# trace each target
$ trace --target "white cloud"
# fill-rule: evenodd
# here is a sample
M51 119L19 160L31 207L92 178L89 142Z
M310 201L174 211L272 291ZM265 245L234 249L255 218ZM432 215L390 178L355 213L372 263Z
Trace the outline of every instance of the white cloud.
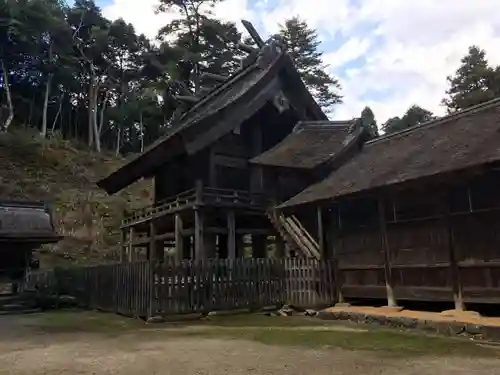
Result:
M358 17L353 22L353 27L370 21L378 24L374 32L363 36L371 46L366 57L367 63L357 70L348 72L342 81L344 89L345 104L338 109L336 117L352 116L359 114L364 105L370 105L381 123L391 116L400 115L412 104L418 104L440 114L445 113L440 103L447 88L446 77L454 73L470 45L476 44L485 49L491 64L500 64L500 19L497 0L426 0L415 2L395 0L366 0L362 4ZM369 89L389 89L389 93L379 100L367 98ZM338 57L336 52L325 56L328 62L334 62ZM338 51L341 60L345 55L341 47Z
M452 74L470 45L475 44L486 50L491 63L500 64L500 17L498 0L357 0L358 5L354 5L354 0L225 0L216 7L215 12L218 17L237 22L244 17L263 27L262 34L276 32L279 23L296 14L318 30L320 38L328 46L336 45L336 50L327 52L323 58L335 75L339 76L343 87L344 104L336 108L335 118L348 118L358 115L365 105L371 106L380 123L395 115L401 115L411 104L418 104L440 114L445 110L439 105L447 87L446 76ZM158 0L114 0L112 4L104 8L104 14L111 19L121 17L135 25L138 31L154 38L158 29L171 19L172 15L155 15L153 10ZM363 56L367 62L361 66L346 70L346 63ZM383 91L385 95L373 95L374 90ZM338 46L339 37L343 37L345 42Z
M112 20L122 18L135 26L137 32L143 33L150 38L155 38L160 28L164 26L177 16L175 13L165 13L155 14L155 9L159 3L159 0L113 0L111 3L103 8L103 15ZM250 9L248 5L248 0L227 0L217 4L213 11L221 19L236 22L245 18L252 19L256 16Z

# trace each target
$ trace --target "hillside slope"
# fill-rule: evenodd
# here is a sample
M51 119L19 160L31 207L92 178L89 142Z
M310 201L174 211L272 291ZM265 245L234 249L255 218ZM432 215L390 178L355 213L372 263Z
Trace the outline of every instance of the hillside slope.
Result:
M58 244L44 247L40 252L41 266L51 266L71 263L90 264L117 259L120 237L118 229L124 211L147 205L151 202L151 188L149 183L142 181L137 183L115 196L109 196L95 185L96 180L112 171L125 162L124 158L92 152L69 142L56 139L45 141L37 140L36 134L24 132L0 134L0 199L45 200L50 204L55 216L55 224L59 233L66 238Z

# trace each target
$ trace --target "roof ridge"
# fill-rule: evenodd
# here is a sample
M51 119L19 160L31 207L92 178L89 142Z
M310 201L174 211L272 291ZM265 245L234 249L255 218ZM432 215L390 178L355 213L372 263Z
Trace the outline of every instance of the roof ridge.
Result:
M423 128L427 128L445 123L454 119L456 119L481 111L498 106L500 106L500 97L498 97L493 99L470 107L457 112L428 121L425 122L406 129L401 130L390 134L382 136L372 140L368 141L365 145L370 145L381 142L401 136L412 132L421 130Z
M271 44L273 41L271 37L263 47L258 49L258 51L254 55L250 54L247 58L251 57L253 61L248 63L249 64L236 70L233 74L229 75L227 80L213 87L214 88L199 98L201 99L183 113L178 122L180 122L192 111L215 96L224 91L229 86L243 76L247 75L251 71L256 68L259 69L263 69L259 63L259 58L264 54L268 52L270 47L272 48ZM283 55L287 53L285 49L280 49L276 55L272 57L272 61L267 62L266 65L271 65Z
M192 106L185 112L182 115L179 119L180 123L184 117L192 111L218 94L233 83L236 79L246 75L256 66L255 61L251 64L242 69L239 69L224 82L219 85L217 85L210 91L205 94L207 95L202 96L199 101Z
M297 132L306 128L329 129L334 129L349 128L352 124L352 120L347 121L326 121L322 120L316 121L309 121L299 121L295 126L292 132L293 133Z

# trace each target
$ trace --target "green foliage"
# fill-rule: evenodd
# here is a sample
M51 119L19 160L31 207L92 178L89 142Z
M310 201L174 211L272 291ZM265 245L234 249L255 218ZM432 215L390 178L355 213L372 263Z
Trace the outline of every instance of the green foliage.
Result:
M373 112L370 107L365 107L361 113L360 121L360 125L364 128L365 128L371 138L375 138L379 136L379 133L377 124L374 113Z
M241 37L234 23L221 21L214 18L211 10L220 0L160 0L159 12L176 11L180 16L163 27L159 32L159 38L165 41L163 46L172 48L182 61L190 63L187 74L183 72L181 66L176 66L173 70L174 78L183 80L192 91L197 91L201 85L198 78L202 71L227 75L235 71L239 66L239 59L241 53L235 48ZM176 37L173 43L166 42L167 38Z
M436 118L433 113L416 105L412 105L407 111L402 118L396 117L391 118L381 127L386 135L412 127L425 122L430 121Z
M306 85L316 98L325 111L330 112L333 106L342 102L342 97L339 92L340 90L340 85L337 79L333 77L326 72L327 67L322 60L322 54L319 50L320 42L316 31L308 26L306 22L297 17L293 17L280 26L279 33L273 37L285 45L297 69L300 73Z
M443 101L449 112L453 112L465 109L492 99L500 94L500 67L493 68L489 66L485 51L476 46L471 46L468 51L468 54L461 59L461 65L457 70L454 76L446 78L450 85L450 89L446 92L447 96Z

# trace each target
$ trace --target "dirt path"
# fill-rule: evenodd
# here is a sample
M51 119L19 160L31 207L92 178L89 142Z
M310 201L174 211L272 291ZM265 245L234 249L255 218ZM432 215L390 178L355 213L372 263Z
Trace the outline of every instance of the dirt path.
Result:
M241 340L178 337L169 337L167 333L153 336L136 332L112 337L100 334L82 333L51 334L31 331L3 318L0 322L0 375L83 374L112 374L135 375L173 374L234 375L242 374L293 375L309 374L322 375L351 374L424 375L499 374L500 360L492 359L442 358L416 357L409 359L396 359L371 353L334 349L319 350L273 346Z

